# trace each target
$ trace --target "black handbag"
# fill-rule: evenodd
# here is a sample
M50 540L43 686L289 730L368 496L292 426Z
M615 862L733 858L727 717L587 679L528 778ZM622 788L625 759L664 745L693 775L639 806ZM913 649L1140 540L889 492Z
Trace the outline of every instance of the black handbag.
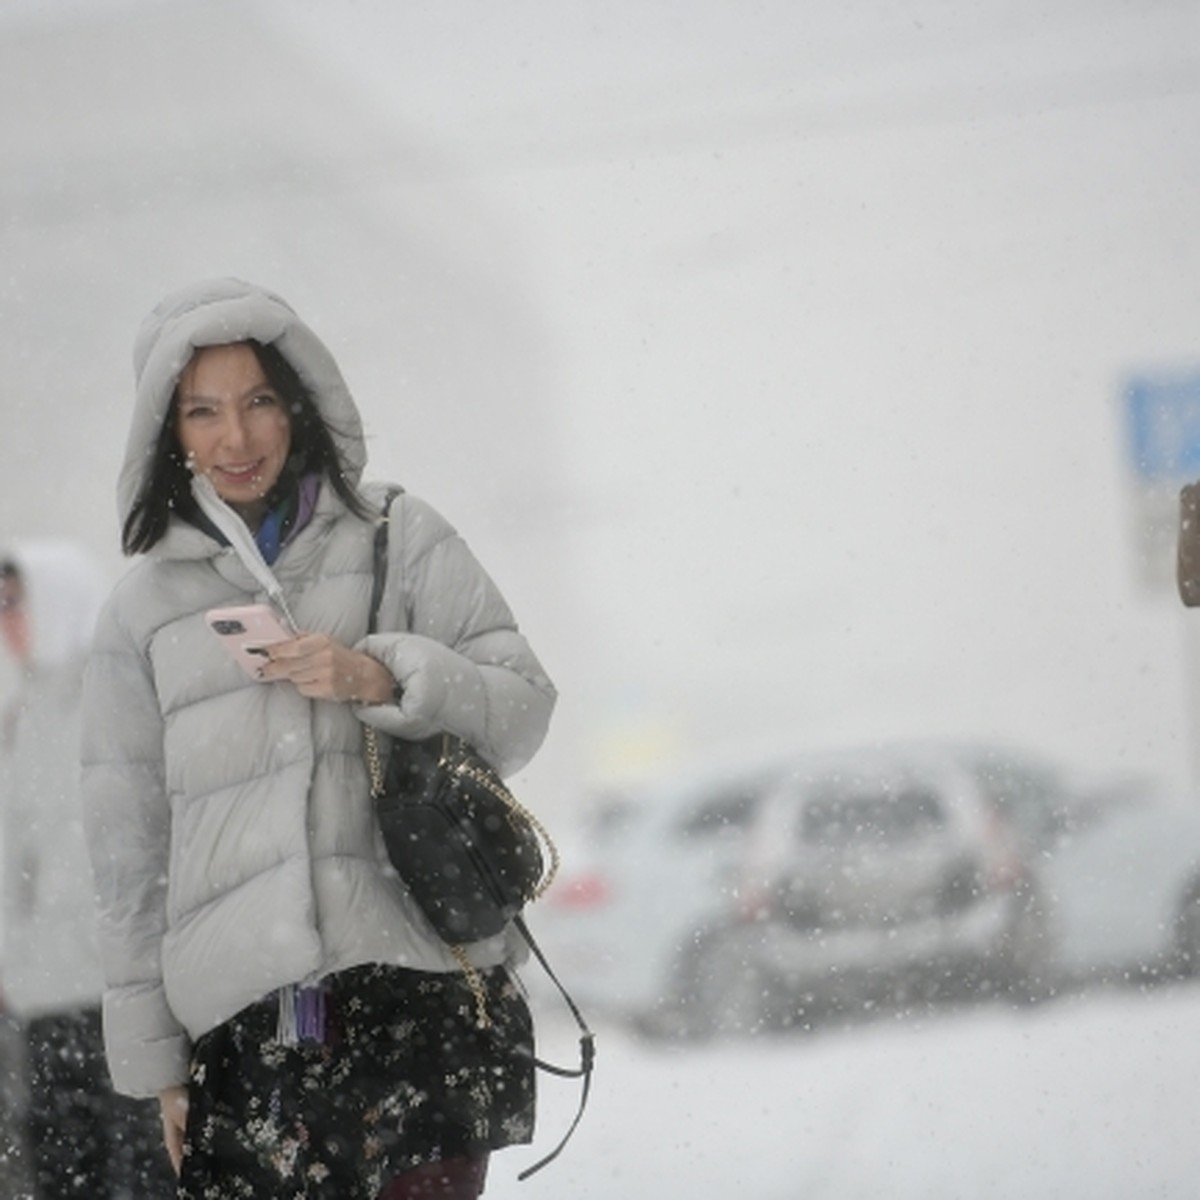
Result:
M377 743L373 733L367 734L367 754L376 813L392 865L438 935L451 946L479 941L497 934L550 885L558 866L558 853L541 823L518 802L494 770L461 739L445 733L417 742L394 741L385 775L381 774ZM549 867L541 850L544 843L549 856Z
M455 957L475 998L478 1026L490 1026L482 982L466 951L465 944L491 937L513 923L566 1002L581 1031L579 1069L563 1069L534 1058L535 1065L555 1075L583 1079L578 1112L556 1150L519 1175L522 1181L558 1156L581 1119L588 1098L594 1054L594 1038L579 1009L550 966L521 916L524 906L544 894L559 866L559 854L543 824L515 798L496 772L465 740L445 732L417 742L393 737L385 768L375 728L364 724L364 742L373 803L390 862L421 911ZM376 633L386 575L389 512L397 491L390 489L375 533L373 585L367 632Z

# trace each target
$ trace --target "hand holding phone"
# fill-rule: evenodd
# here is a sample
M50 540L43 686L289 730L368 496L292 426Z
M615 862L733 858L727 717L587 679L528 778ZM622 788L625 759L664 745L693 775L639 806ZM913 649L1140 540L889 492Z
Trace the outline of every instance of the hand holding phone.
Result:
M252 604L210 610L205 615L207 623L220 640L225 649L251 678L258 679L263 666L268 660L267 646L292 639L294 635L286 630L272 609L267 604Z

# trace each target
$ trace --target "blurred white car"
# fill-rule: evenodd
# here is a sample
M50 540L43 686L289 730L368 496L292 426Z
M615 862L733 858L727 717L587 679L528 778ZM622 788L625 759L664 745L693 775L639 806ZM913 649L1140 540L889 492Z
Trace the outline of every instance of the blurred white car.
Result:
M1108 812L1092 825L1064 838L1047 862L1043 874L1055 962L1064 982L1078 985L1115 979L1142 980L1148 977L1200 974L1200 801L1190 804L1151 803Z
M585 813L576 852L566 854L567 867L546 896L528 914L530 924L578 1000L598 1010L633 1019L651 1015L674 995L684 959L703 931L724 924L739 907L739 886L744 840L775 773L754 765L729 767L633 786L593 798Z
M694 1032L809 1019L818 1007L845 1005L919 979L925 989L982 979L997 986L1032 986L1044 977L1041 909L1021 838L985 797L974 774L943 748L893 745L776 760L773 764L679 780L595 805L586 835L587 863L561 881L534 914L534 924L581 999L657 1032Z
M832 1016L851 1016L880 1002L1002 990L1027 999L1039 995L1050 985L1039 887L1019 833L982 792L977 778L957 757L941 748L898 745L804 760L781 776L760 811L746 857L746 886L762 889L751 918L706 933L689 987L699 1026L722 1029L754 1028L762 1024L814 1024Z

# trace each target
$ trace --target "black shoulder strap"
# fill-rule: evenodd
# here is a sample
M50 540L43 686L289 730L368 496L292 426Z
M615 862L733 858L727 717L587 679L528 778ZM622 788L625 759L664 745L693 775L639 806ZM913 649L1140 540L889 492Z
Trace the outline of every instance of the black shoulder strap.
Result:
M581 1079L580 1101L572 1122L554 1150L530 1167L519 1173L518 1180L523 1181L556 1159L562 1151L580 1123L589 1097L595 1054L595 1038L579 1008L553 970L522 916L516 916L513 923L548 976L555 985L571 1012L580 1030L580 1067L576 1069L558 1067L535 1057L533 1061L537 1068L559 1077Z
M387 491L380 517L375 528L373 566L373 582L367 634L376 633L378 626L379 610L387 574L388 545L391 507L396 497L404 490L396 486L390 486Z

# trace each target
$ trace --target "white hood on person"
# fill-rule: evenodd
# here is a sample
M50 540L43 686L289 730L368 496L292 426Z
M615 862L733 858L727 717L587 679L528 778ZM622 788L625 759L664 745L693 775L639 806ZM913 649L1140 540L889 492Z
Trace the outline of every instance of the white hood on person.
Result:
M97 616L106 594L107 584L93 559L76 543L58 539L19 540L0 550L0 559L13 562L20 574L31 633L32 667L53 669L77 662L88 648Z
M279 295L235 278L221 278L186 288L165 298L144 320L135 339L134 363L137 386L134 413L118 483L118 516L124 525L143 486L171 407L178 377L199 348L253 339L264 344L273 343L292 365L308 389L340 453L347 481L358 485L367 459L360 414L330 350ZM207 476L196 474L191 489L202 512L213 522L295 630L296 626L281 589L245 524L220 497Z
M295 369L310 392L338 448L348 482L358 484L367 458L359 412L330 350L279 296L263 288L229 277L192 286L168 296L145 318L134 344L134 363L137 385L134 413L118 483L118 510L123 525L143 485L171 405L177 380L197 349L253 339L264 344L273 343ZM199 492L196 497L210 517L213 505Z

